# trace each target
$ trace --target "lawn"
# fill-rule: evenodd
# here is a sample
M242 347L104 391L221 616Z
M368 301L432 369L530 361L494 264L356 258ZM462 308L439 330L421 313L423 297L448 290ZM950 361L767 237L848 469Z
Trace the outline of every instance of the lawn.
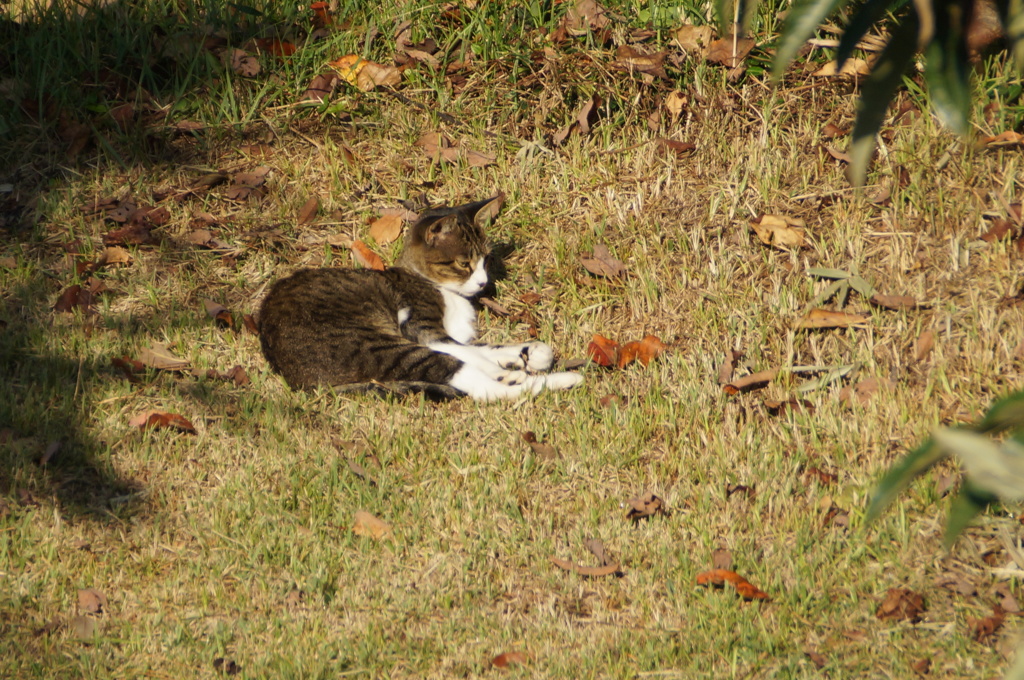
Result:
M830 51L807 49L775 87L767 75L782 8L766 3L754 18L752 51L734 68L693 38L711 19L706 6L658 2L460 2L317 3L311 6L147 0L48 6L12 2L0 8L0 678L614 677L637 678L1001 677L1013 660L1021 630L1016 596L1024 568L1020 507L999 506L983 516L946 552L942 525L960 470L948 463L923 476L875 525L863 524L865 504L880 474L939 425L974 420L994 398L1024 386L1024 318L1021 147L988 139L1022 125L1021 84L995 55L976 64L974 134L961 140L940 129L917 74L909 74L881 131L879 150L862 193L850 187L844 157L859 88L856 79L820 76ZM362 266L358 243L390 264L401 248L394 227L428 205L461 203L500 194L505 204L489 232L501 265L479 320L484 342L546 341L586 379L579 389L494 404L293 392L265 364L252 317L271 282L301 267ZM651 362L605 367L588 360L595 334L624 345L653 334L669 347ZM753 586L706 583L711 569L730 569ZM771 377L745 387L740 379L764 370ZM592 263L604 247L612 273ZM840 313L817 323L813 308Z

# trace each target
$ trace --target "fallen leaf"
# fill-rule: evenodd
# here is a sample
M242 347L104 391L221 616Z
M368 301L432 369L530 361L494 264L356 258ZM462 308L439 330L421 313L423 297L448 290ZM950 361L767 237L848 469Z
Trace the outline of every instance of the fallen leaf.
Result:
M587 353L590 360L599 365L605 367L611 367L617 365L619 353L619 344L598 334L594 334L592 341L588 344Z
M828 139L834 139L834 138L846 136L851 131L848 129L842 129L832 123L828 123L823 127L821 134L823 138Z
M722 569L715 569L699 574L696 578L697 585L704 586L710 585L721 588L726 582L731 583L742 598L749 601L754 599L768 601L770 597L751 583L734 571Z
M730 384L738 361L743 357L743 352L736 350L728 350L722 363L719 368L718 374L719 384Z
M910 296L900 296L886 295L875 293L869 298L869 302L879 307L897 311L923 308L923 306Z
M135 383L139 382L136 374L145 373L145 367L141 362L132 359L126 356L119 357L111 357L111 364L116 368L122 371L125 376L130 382Z
M526 431L521 434L523 440L527 443L538 457L544 460L554 460L558 458L558 453L556 448L552 445L548 443L539 441L533 431Z
M802 248L806 243L805 234L806 223L801 219L778 215L767 214L749 222L751 227L761 241L766 245L782 248Z
M911 669L922 675L926 675L930 673L932 663L930 658L922 658L911 664Z
M523 665L529 662L529 657L523 652L514 651L500 654L491 659L491 665L500 668L505 668L512 665Z
M477 298L479 302L493 313L500 317L507 317L511 316L511 312L491 298L486 296Z
M832 485L838 483L838 476L832 473L823 470L817 467L809 467L803 472L802 477L805 483L809 484L815 481L824 486Z
M599 107L603 104L603 100L596 94L590 97L583 105L576 115L575 119L570 124L563 128L552 137L552 141L554 145L560 145L570 134L574 130L578 130L581 134L585 135L589 134L592 126L597 117Z
M953 572L949 572L935 579L935 585L939 587L956 593L965 597L969 597L973 596L977 593L977 589L974 583L969 580L964 574Z
M366 268L380 271L384 271L386 268L381 258L375 253L362 241L357 240L352 242L350 248L356 261L361 265Z
M982 148L1004 148L1024 145L1024 135L1011 130L1007 130L997 135L983 138L978 142L978 146Z
M777 375L778 371L776 368L751 374L735 380L723 385L723 390L730 395L734 395L743 392L762 388L772 381Z
M113 246L117 245L121 246L132 245L138 246L155 244L159 242L159 239L153 235L149 226L141 223L132 223L124 227L109 232L102 237L102 241L105 246Z
M999 604L994 604L992 615L981 619L969 619L973 638L980 643L984 643L998 631L1002 626L1005 620L1005 612Z
M372 538L376 540L381 540L392 536L392 531L391 526L368 512L360 510L355 513L355 515L352 529L355 534Z
M627 513L627 519L637 522L642 519L656 515L666 516L667 512L664 501L653 493L649 493L643 496L631 498L626 501L630 508Z
M1009 583L1005 582L1000 582L994 588L994 592L999 598L999 604L1007 614L1019 615L1021 611L1020 607L1010 587Z
M336 90L341 79L337 73L331 72L329 73L322 73L315 76L299 99L300 102L305 101L322 102L332 94Z
M656 142L659 148L664 149L679 157L687 156L695 151L696 147L694 143L676 141L663 138L657 138Z
M748 38L737 39L734 46L734 40L732 36L727 36L713 41L709 44L705 59L709 62L726 66L732 68L738 67L755 45L755 40Z
M756 489L755 487L742 484L730 484L732 483L726 485L726 493L728 498L737 493L741 493L752 499L756 497Z
M92 300L91 295L78 284L74 284L64 290L53 307L54 311L62 313L71 313L76 307L80 307L87 311Z
M613 405L618 406L625 406L629 403L629 399L620 395L608 394L598 399L598 405L603 408L607 408Z
M863 327L867 325L870 320L870 315L855 314L838 311L833 311L822 309L813 309L795 325L795 329L811 329L834 328Z
M370 91L379 86L394 86L400 83L404 67L385 66L363 58L355 54L351 54L329 62L328 66L336 70L342 79L364 91Z
M669 52L668 50L647 54L639 51L635 48L628 45L620 45L616 51L616 59L609 64L609 69L634 73L638 72L650 77L649 82L653 82L653 77L668 79L668 76L664 69L664 61Z
M841 403L848 402L855 397L860 405L866 405L871 399L880 389L884 388L891 392L897 387L893 381L886 379L881 380L875 376L863 379L854 385L847 385L840 391L839 398Z
M123 248L117 246L105 247L97 259L95 265L96 268L119 264L129 264L131 261L131 256L129 252Z
M885 598L876 610L876 617L882 620L904 620L915 623L921 620L921 615L926 609L925 603L922 596L906 588L889 588Z
M832 60L810 75L817 77L859 78L870 74L871 68L866 60L853 57L846 59L841 69L837 70L837 62Z
M594 275L608 278L623 277L627 272L626 266L619 260L615 258L604 244L599 243L594 246L593 252L589 255L581 256L581 263L587 271Z
M644 367L648 366L651 361L665 351L668 347L657 336L649 335L642 340L630 342L622 346L619 352L617 363L618 368L623 368L635 360L639 360Z
M240 76L252 78L258 75L261 71L261 67L258 59L239 48L226 49L222 56L225 63L229 65L233 72Z
M670 121L672 125L676 124L688 103L688 99L682 91L676 90L665 97L663 105L669 112L671 119Z
M704 59L715 35L714 28L710 25L704 25L698 26L686 24L671 32L672 37L685 52L696 54L699 58Z
M622 573L619 564L612 564L596 567L580 565L572 562L554 557L549 557L550 561L558 567L564 570L574 572L582 576L591 577L601 577L611 575L618 575Z
M172 428L188 434L196 434L195 427L189 420L178 414L164 412L153 410L148 410L136 415L129 420L129 425L143 429L155 429Z
M331 25L335 22L329 12L330 3L325 1L319 1L311 4L310 8L314 13L314 18L313 23L316 28L323 28Z
M293 43L276 38L258 38L253 41L259 49L276 57L281 58L291 56L298 50Z
M68 627L76 638L83 641L92 641L101 629L100 622L89 616L79 615L71 618L68 622Z
M384 245L392 242L398 239L401 235L403 226L403 222L402 218L396 215L385 215L372 221L370 225L369 234L376 242L379 245Z
M840 150L830 145L823 145L824 150L834 159L843 163L849 164L852 163L852 159L848 153Z
M589 538L584 541L585 546L597 559L600 565L604 566L612 563L612 561L607 554L604 547L603 542L595 538Z
M821 654L815 651L809 649L804 651L804 654L809 658L818 670L823 669L827 664L827 659Z
M300 225L308 224L315 218L319 208L319 201L318 197L314 195L309 198L304 204L300 210L297 217L297 223Z
M207 313L216 323L220 328L230 328L233 324L233 319L230 311L222 305L210 299L203 298L203 303Z
M589 31L593 31L605 28L610 24L610 20L606 15L608 10L594 0L576 0L575 4L568 11L565 18L566 29L572 34L577 35L585 34Z
M763 403L771 415L776 416L781 416L788 412L801 412L814 413L815 409L812 403L808 401L794 398L785 401L771 400L765 400Z
M164 343L154 343L149 347L145 348L140 352L139 361L144 365L159 370L164 370L179 371L188 367L191 363L173 355Z
M104 614L108 604L106 596L101 592L93 588L87 588L78 590L78 601L79 609L87 613L96 614Z
M259 335L259 327L253 315L249 314L243 314L243 324L247 331L251 333L252 335L257 336Z

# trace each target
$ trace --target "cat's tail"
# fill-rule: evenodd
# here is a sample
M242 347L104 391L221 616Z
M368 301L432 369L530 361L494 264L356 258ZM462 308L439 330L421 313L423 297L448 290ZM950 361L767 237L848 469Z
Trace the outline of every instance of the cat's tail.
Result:
M465 393L448 385L419 381L388 381L386 382L375 382L346 384L333 386L334 391L339 394L368 394L384 398L393 397L403 397L422 394L430 401L439 402L465 397Z

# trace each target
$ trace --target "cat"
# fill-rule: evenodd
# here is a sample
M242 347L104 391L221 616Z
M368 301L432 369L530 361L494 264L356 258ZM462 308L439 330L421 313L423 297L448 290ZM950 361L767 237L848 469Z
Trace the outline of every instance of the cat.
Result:
M466 395L480 401L514 398L546 389L569 389L583 382L582 376L569 372L549 373L554 359L552 348L542 342L502 345L469 344L476 338L476 311L471 300L489 283L486 262L490 250L482 227L492 211L483 209L496 199L426 211L407 232L402 252L394 266L385 270L325 268L301 270L276 282L262 303L259 316L261 346L266 359L292 389L311 389L320 384L346 391L371 391L402 394L419 391L434 399Z

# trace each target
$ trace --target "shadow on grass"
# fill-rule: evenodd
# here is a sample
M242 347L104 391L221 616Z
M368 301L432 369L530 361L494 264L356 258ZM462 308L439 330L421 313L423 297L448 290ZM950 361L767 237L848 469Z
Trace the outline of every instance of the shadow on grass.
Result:
M109 372L88 360L58 355L46 349L46 334L62 331L56 327L43 327L39 307L48 308L45 282L35 280L4 294L0 308L0 379L0 463L0 501L10 506L0 509L0 516L20 506L33 506L50 502L55 503L66 518L87 517L105 519L132 513L138 506L142 485L119 477L111 462L109 442L98 441L90 432L89 396L98 380L109 379Z

